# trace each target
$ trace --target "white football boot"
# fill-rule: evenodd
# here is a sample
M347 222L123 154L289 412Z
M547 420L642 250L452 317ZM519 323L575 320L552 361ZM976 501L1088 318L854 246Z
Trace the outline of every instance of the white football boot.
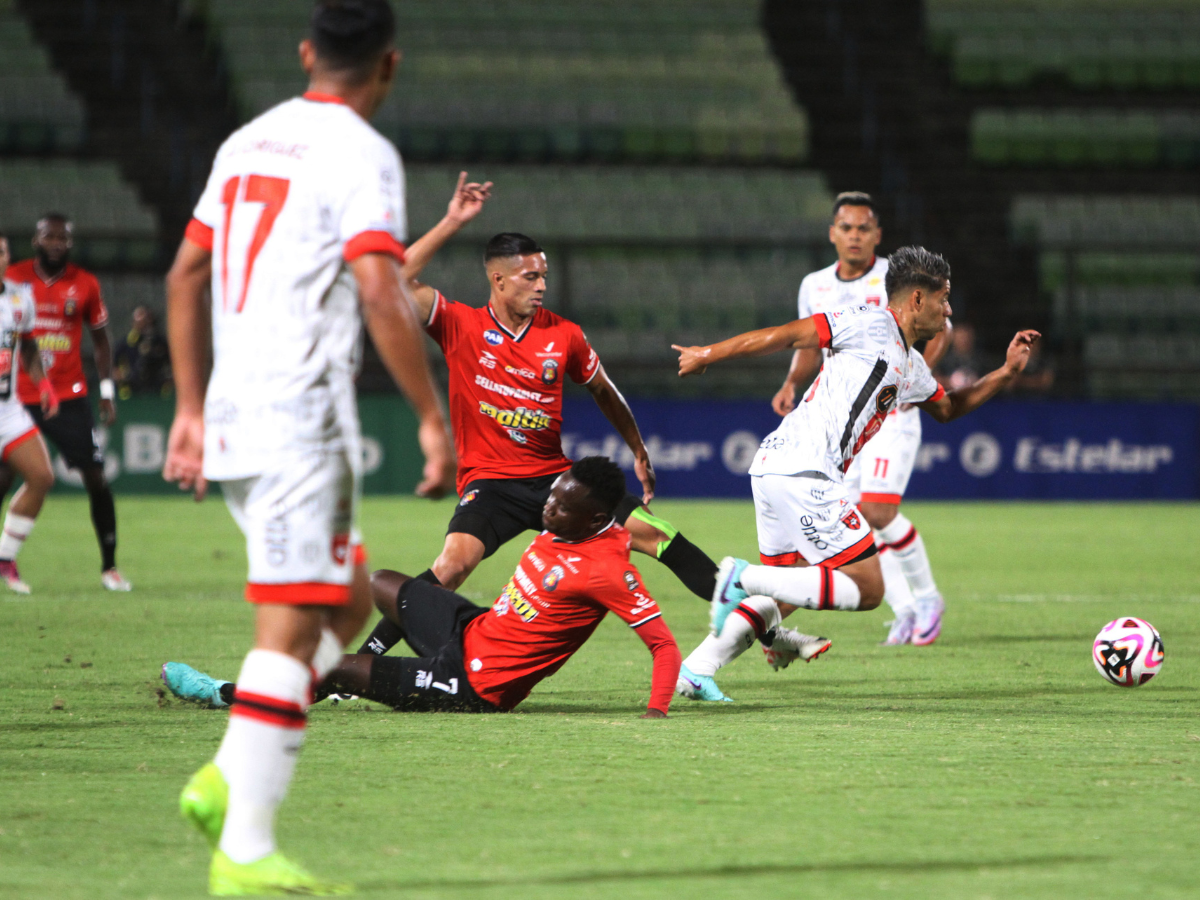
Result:
M798 659L809 662L818 657L830 648L832 641L828 638L803 634L793 629L777 625L773 630L773 638L771 646L762 646L767 663L776 671L782 670Z
M132 584L124 578L115 567L102 572L101 579L103 587L107 590L117 592L127 592L132 590Z
M912 643L916 615L915 610L909 609L897 615L895 619L889 623L890 629L886 639L879 644L882 646L898 646Z

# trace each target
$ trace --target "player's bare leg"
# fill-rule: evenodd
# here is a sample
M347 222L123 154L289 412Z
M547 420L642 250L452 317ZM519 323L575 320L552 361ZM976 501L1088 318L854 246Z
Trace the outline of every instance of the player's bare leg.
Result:
M913 617L911 642L917 645L931 644L940 634L944 604L934 578L923 540L914 525L901 513L899 504L871 502L862 502L859 507L870 525L875 530L880 547L881 563L893 565L905 579L906 586L913 599ZM896 581L896 576L885 569L885 577L888 583L888 601L892 603L892 592L903 593Z
M48 492L55 482L47 448L40 434L34 433L32 437L9 447L5 461L12 470L23 478L24 482L12 499L5 517L0 542L0 575L10 589L18 593L29 594L31 589L20 578L16 563L17 555L31 532Z
M711 600L715 584L717 566L715 562L685 537L670 523L653 515L646 506L639 506L621 523L631 533L633 549L656 559L663 564L691 591L706 601Z

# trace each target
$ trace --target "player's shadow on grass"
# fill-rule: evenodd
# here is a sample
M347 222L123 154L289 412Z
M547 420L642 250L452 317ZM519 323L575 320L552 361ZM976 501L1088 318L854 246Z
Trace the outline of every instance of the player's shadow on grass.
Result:
M577 885L662 880L724 878L832 873L920 874L950 872L1093 864L1110 858L1100 855L1025 857L995 860L946 860L864 861L802 864L772 863L752 865L686 869L661 869L603 872L591 872L531 878L426 881L401 883L391 882L360 882L360 887L381 890L480 889L531 886Z

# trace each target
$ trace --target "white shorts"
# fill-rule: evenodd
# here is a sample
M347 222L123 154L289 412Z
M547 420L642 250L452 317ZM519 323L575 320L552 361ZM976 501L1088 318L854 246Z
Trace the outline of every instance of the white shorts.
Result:
M921 441L920 411L914 408L907 411L898 411L886 417L880 430L864 445L846 473L846 483L850 498L856 503L869 502L900 504L913 471Z
M6 461L11 451L24 442L33 438L39 433L38 428L24 406L16 402L0 402L0 460Z
M765 565L792 566L802 559L810 564L834 568L873 554L875 547L872 531L865 518L849 500L845 485L833 481L800 475L767 475L751 476L761 563Z
M278 471L221 483L226 503L246 538L249 567L246 599L254 603L345 605L350 599L354 566L366 560L355 525L359 503L360 477L343 451L297 456Z

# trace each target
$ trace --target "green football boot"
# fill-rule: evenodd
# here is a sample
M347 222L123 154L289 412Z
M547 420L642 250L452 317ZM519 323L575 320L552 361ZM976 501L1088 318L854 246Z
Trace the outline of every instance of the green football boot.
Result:
M233 862L224 852L217 850L214 854L210 869L209 892L215 896L259 896L270 895L341 896L353 893L354 888L350 884L322 881L299 865L276 852L252 863L240 864Z
M222 773L215 763L210 762L196 772L185 787L180 796L180 810L185 819L195 827L206 839L212 849L216 850L222 832L228 800L228 788Z

